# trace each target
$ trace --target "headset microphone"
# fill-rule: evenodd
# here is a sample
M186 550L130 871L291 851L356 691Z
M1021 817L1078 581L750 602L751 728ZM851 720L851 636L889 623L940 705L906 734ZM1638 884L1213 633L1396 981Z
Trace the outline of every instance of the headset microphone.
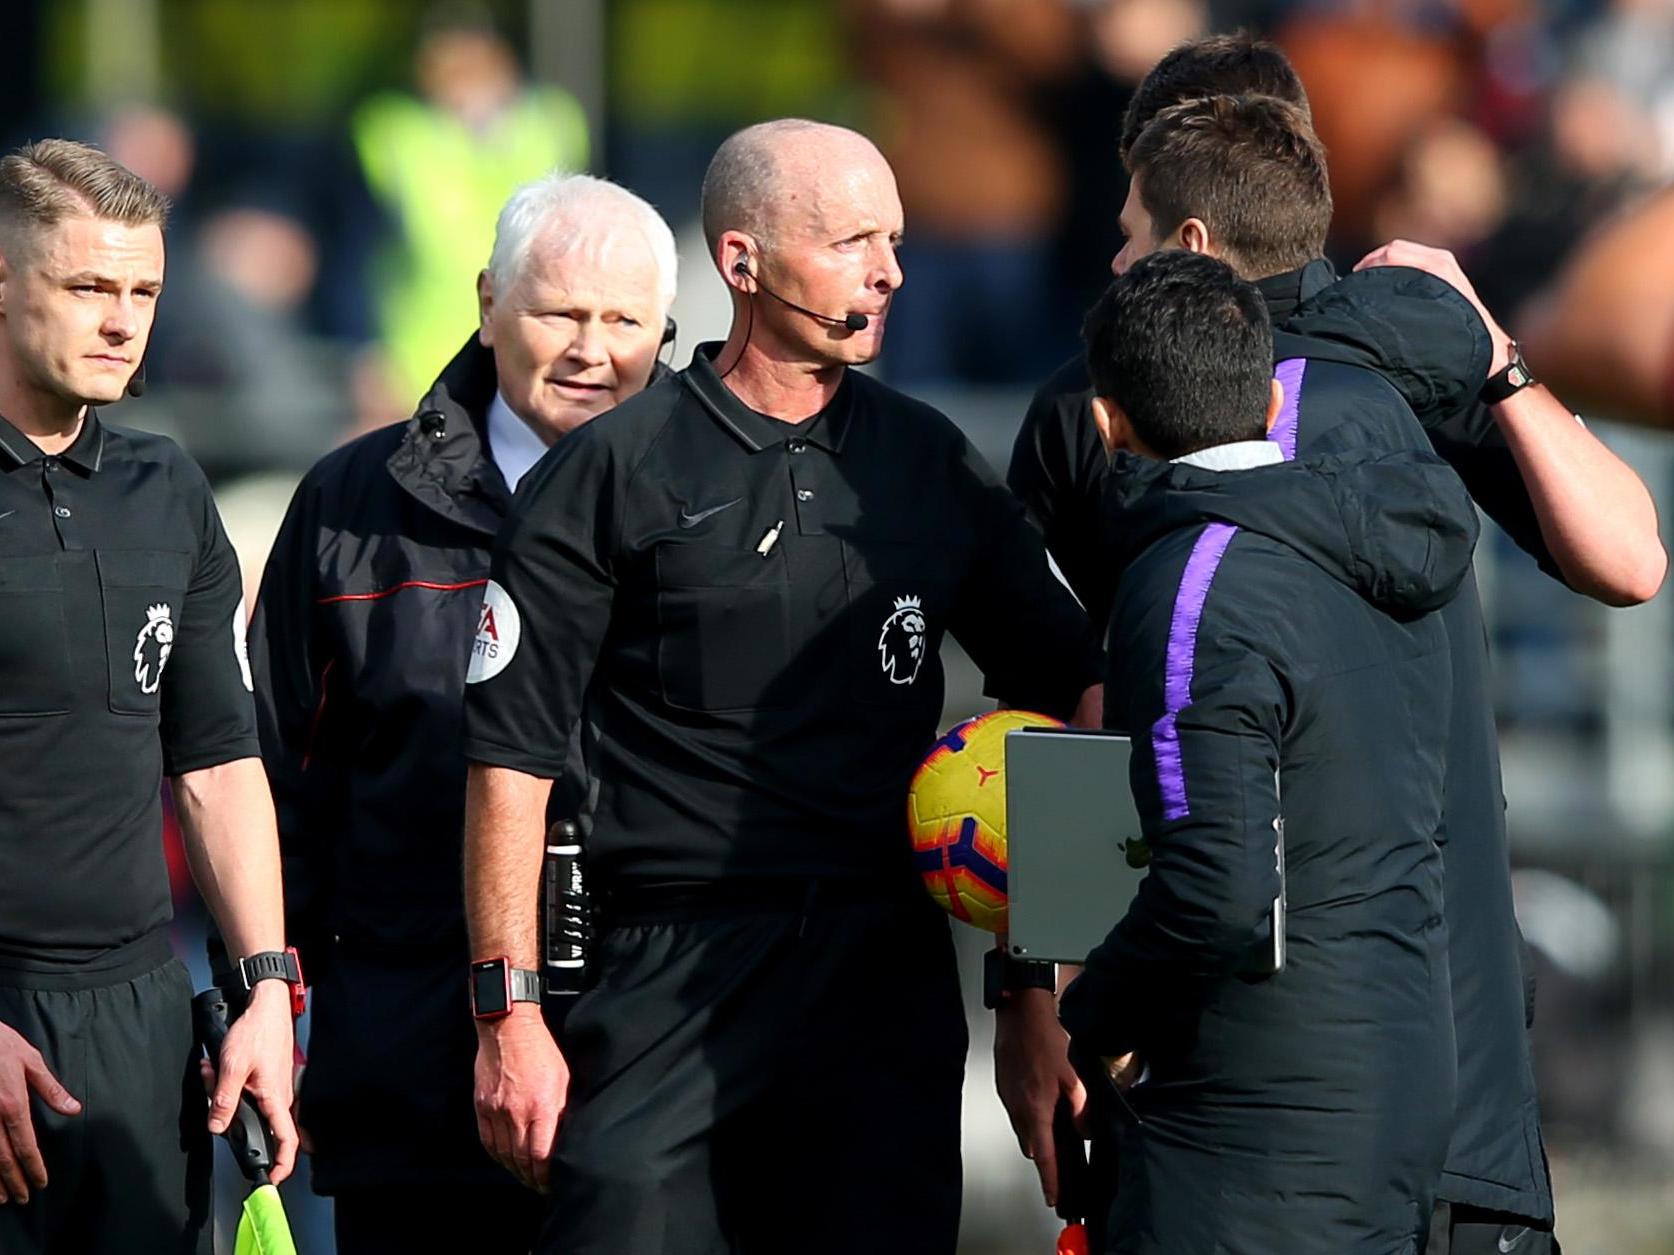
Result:
M146 388L146 374L145 361L143 356L134 374L128 382L125 389L128 395L135 398L142 396Z
M832 325L842 326L852 332L859 332L869 327L870 319L868 315L856 312L852 312L840 317L825 315L799 305L784 298L767 287L758 276L752 276L762 291L782 304L817 321ZM735 266L735 273L744 276L751 276L747 261L740 259Z

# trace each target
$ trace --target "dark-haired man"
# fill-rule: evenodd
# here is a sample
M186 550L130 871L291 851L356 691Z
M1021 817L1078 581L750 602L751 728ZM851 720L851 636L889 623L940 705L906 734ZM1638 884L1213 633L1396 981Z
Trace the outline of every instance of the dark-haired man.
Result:
M1433 453L1363 448L1339 457L1290 462L1266 435L1284 411L1285 387L1271 378L1272 336L1261 296L1216 259L1173 251L1146 258L1117 280L1089 315L1086 328L1095 420L1105 448L1120 452L1108 486L1116 577L1105 724L1134 737L1133 789L1152 862L1136 898L1062 999L1074 1057L1093 1095L1098 1169L1115 1173L1113 1209L1090 1220L1105 1249L1130 1255L1408 1252L1423 1243L1450 1128L1455 1074L1439 847L1446 761L1430 720L1450 704L1448 637L1437 613L1466 577L1478 523L1463 485ZM1256 976L1249 959L1280 892L1286 897L1284 968ZM1282 808L1283 876L1273 846ZM1102 1162L1106 1138L1117 1145L1114 1169Z
M1449 255L1400 244L1371 258L1442 271L1456 286L1411 270L1380 265L1338 281L1321 254L1331 209L1324 157L1301 110L1273 98L1220 97L1164 108L1142 129L1126 157L1135 181L1122 217L1128 240L1112 266L1119 272L1153 249L1180 248L1222 256L1261 290L1277 328L1277 372L1291 398L1275 436L1288 454L1368 445L1389 449L1432 446L1459 471L1477 502L1551 573L1607 603L1641 601L1657 589L1665 564L1650 498L1639 478L1521 371L1512 343L1484 315ZM1511 905L1504 819L1481 614L1472 580L1444 615L1453 644L1455 705L1448 727L1448 902L1454 961L1461 1094L1454 1141L1440 1193L1467 1227L1480 1216L1478 1239L1494 1243L1505 1223L1550 1227L1552 1212L1528 1051L1521 943ZM1084 368L1072 362L1037 394L1014 450L1009 480L1046 532L1049 548L1096 621L1107 614L1114 589L1100 550L1099 502L1105 477ZM1001 1016L1001 1057L1013 1079L1002 1088L1016 1123L1036 1136L1053 1090L1039 1052L1025 1046L1045 1016L1037 995L1023 995ZM1058 1088L1074 1088L1061 1065Z

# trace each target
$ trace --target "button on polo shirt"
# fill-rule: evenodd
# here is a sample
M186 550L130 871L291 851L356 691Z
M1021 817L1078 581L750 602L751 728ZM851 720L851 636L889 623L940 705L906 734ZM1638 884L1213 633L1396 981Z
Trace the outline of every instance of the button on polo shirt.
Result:
M1066 715L1100 670L1100 654L1081 610L1050 573L1039 539L1016 502L946 417L860 374L848 371L826 409L794 424L751 411L715 373L711 344L684 371L570 434L524 483L497 546L488 598L499 635L498 666L467 688L467 757L561 781L558 803L585 818L590 863L603 880L669 883L731 876L896 878L911 874L904 824L906 784L933 739L943 700L940 639L951 631L989 677L990 687L1037 708ZM566 776L566 749L578 733L586 769ZM515 648L506 651L506 623L516 624Z
M170 440L105 425L90 411L73 444L52 456L0 418L0 775L0 961L75 968L168 923L172 911L161 842L160 778L258 754L243 646L240 572L202 474Z

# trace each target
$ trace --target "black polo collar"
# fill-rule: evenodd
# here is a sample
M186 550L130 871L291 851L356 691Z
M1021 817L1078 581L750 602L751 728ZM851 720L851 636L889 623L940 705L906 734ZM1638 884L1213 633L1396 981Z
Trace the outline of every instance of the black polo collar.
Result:
M722 343L709 342L698 345L689 366L677 376L718 423L753 453L798 439L834 454L841 452L851 421L854 389L847 369L829 405L801 423L789 423L751 409L728 389L713 365Z
M1255 281L1255 285L1268 305L1271 322L1276 325L1288 319L1299 306L1336 281L1338 277L1331 261L1319 257L1299 268Z
M76 439L56 457L85 474L91 474L99 470L102 464L105 441L104 430L95 410L89 406ZM19 431L4 418L0 416L0 450L19 466L43 459L47 456L35 442Z

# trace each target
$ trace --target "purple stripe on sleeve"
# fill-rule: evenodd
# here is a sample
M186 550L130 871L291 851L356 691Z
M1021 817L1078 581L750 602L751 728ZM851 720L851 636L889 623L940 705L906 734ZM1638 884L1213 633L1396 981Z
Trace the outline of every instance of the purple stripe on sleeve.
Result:
M1178 713L1190 704L1197 634L1211 582L1237 527L1226 523L1211 523L1204 528L1187 560L1173 607L1165 660L1164 693L1165 712L1152 727L1152 739L1165 820L1171 821L1187 817L1190 811L1176 723Z
M1289 358L1276 364L1274 376L1282 386L1284 394L1280 412L1267 438L1278 444L1286 461L1295 460L1297 444L1297 428L1300 396L1307 358Z

